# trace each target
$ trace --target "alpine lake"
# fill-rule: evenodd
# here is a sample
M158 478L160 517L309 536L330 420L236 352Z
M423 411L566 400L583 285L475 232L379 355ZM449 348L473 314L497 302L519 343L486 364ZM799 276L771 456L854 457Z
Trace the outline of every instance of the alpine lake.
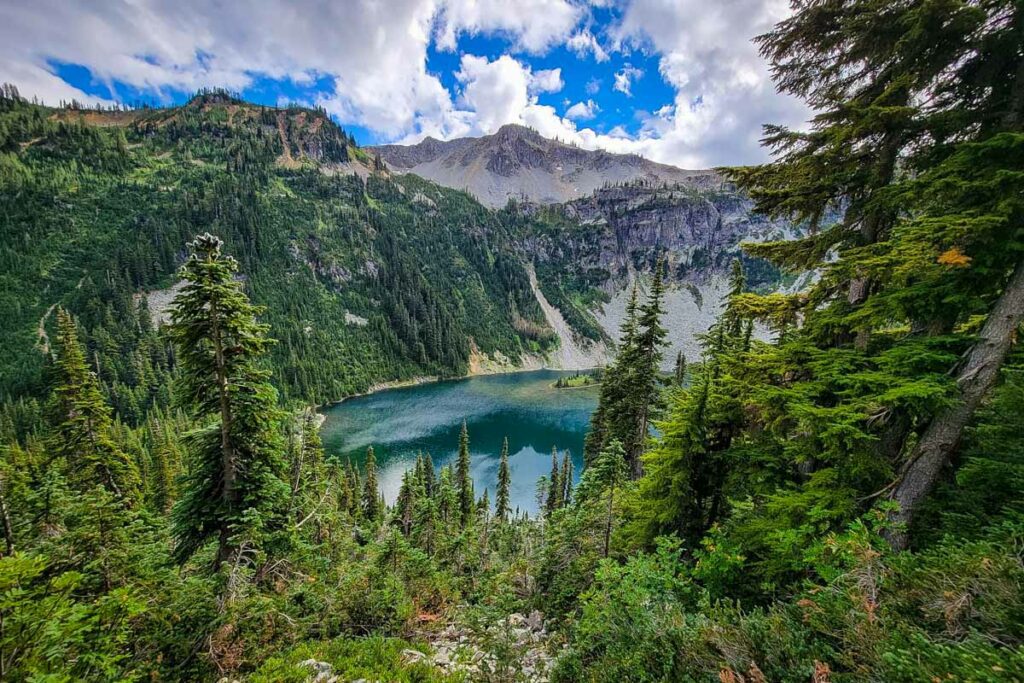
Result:
M364 464L367 448L373 446L377 462L379 484L388 503L395 502L404 472L414 466L418 454L430 454L437 469L456 460L461 422L466 421L470 440L471 472L477 497L486 489L493 504L502 441L508 437L511 479L510 496L512 509L536 514L537 506L536 480L550 473L552 448L558 448L560 461L565 450L571 452L576 480L581 472L583 443L598 396L598 385L569 388L555 388L557 378L572 376L575 372L541 370L441 381L390 389L348 399L323 409L325 420L320 431L328 457Z

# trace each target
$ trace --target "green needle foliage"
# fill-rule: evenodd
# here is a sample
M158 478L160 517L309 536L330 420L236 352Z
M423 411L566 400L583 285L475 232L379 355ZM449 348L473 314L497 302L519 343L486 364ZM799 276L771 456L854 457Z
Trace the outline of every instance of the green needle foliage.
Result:
M105 488L129 506L139 503L141 483L137 467L112 437L111 411L104 398L96 374L88 368L79 340L76 323L65 310L59 309L57 313L59 327L57 366L59 373L59 382L54 391L54 406L56 421L53 437L53 453L64 460L68 471L83 490L97 485Z
M510 496L511 476L509 464L509 450L507 437L503 439L502 449L499 458L499 466L497 478L497 484L495 504L495 517L502 522L506 521L511 513L510 504Z
M179 395L200 424L207 424L188 436L190 463L182 495L174 510L176 551L179 562L188 559L210 539L217 538L217 563L226 561L239 549L246 526L255 524L264 529L280 523L281 510L286 509L288 486L282 479L284 473L276 393L268 381L270 373L259 365L271 342L266 335L267 327L255 321L259 310L250 303L235 277L237 262L221 252L222 240L203 233L190 246L192 253L180 272L186 283L174 304L170 331L180 358Z
M537 284L582 335L604 337L590 311L605 298L587 261L598 228L574 223L565 207L486 209L464 194L389 172L318 110L255 107L222 92L203 92L182 108L129 111L42 107L0 88L0 431L0 680L205 680L300 681L330 677L396 681L525 680L532 649L555 653L551 681L895 682L1024 680L1024 369L1020 341L1024 297L1024 6L1012 0L819 0L794 3L790 16L757 40L781 90L803 101L812 115L806 130L767 127L771 163L725 172L767 214L792 220L794 239L745 246L751 256L735 261L720 318L701 338L702 352L663 375L663 265L633 290L616 359L603 375L576 489L571 458L555 454L537 489L540 520L513 509L507 439L498 458L495 516L474 495L465 421L455 463L436 470L428 453L404 474L393 506L383 500L372 447L364 469L336 462L319 438L316 404L392 379L464 374L474 354L542 352L554 345L517 246L524 235L564 254L536 265ZM433 653L466 668L451 672L423 661L438 634L455 634L461 647ZM809 284L803 291L766 292L757 286L776 267ZM540 610L545 629L524 628Z
M455 474L455 484L457 488L459 518L462 525L467 526L475 511L474 501L473 484L470 472L470 458L468 429L464 419L459 438L459 446Z

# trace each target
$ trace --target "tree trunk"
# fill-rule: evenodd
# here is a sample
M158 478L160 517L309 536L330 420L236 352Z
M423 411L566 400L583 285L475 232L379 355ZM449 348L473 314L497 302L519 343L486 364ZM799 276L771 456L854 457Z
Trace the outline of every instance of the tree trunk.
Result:
M647 436L649 430L648 421L649 404L645 401L642 407L638 422L638 429L637 440L634 449L629 458L630 462L630 472L632 479L637 480L641 478L643 474L643 465L642 456L644 445L646 444Z
M924 431L889 498L899 504L899 509L890 514L889 519L901 527L886 532L887 539L896 550L906 549L909 541L909 526L920 503L932 489L942 470L950 461L959 443L965 428L982 401L995 384L1006 356L1013 342L1015 332L1024 317L1024 262L1020 262L985 322L977 341L968 352L957 377L960 401L938 413Z
M0 517L2 520L3 530L7 556L13 555L15 549L14 540L13 527L5 497L4 487L5 483L0 475Z

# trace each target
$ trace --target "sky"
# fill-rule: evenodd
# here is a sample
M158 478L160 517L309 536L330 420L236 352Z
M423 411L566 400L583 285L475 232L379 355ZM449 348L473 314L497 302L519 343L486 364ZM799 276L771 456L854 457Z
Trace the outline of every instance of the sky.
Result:
M0 81L14 83L22 94L54 105L74 99L89 104L180 104L202 87L226 88L249 100L272 105L291 103L322 106L362 144L414 143L429 135L441 139L489 134L508 122L530 126L545 136L614 152L640 154L653 160L692 169L763 162L767 157L759 142L765 122L800 127L809 116L801 102L775 91L768 68L751 41L789 13L786 0L251 0L247 2L195 0L0 0Z

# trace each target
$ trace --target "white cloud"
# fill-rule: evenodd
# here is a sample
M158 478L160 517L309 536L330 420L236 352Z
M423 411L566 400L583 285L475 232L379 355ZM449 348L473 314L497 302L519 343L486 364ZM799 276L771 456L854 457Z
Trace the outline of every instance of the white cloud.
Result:
M609 55L598 42L594 35L587 29L583 29L570 36L566 43L567 48L574 52L579 57L583 57L588 54L592 53L597 62L604 62L609 59Z
M591 98L585 102L581 101L576 103L567 109L565 116L570 119L579 120L587 120L595 117L600 108Z
M787 0L739 0L710 4L697 0L633 0L612 32L618 46L642 48L660 54L659 69L661 76L677 90L672 106L648 117L634 143L635 150L658 160L690 167L750 163L766 158L759 144L763 123L772 122L800 126L808 116L803 104L776 92L768 68L750 39L767 31L790 12Z
M640 79L643 75L643 71L627 63L618 71L614 75L614 82L613 89L623 93L628 97L632 97L631 89L632 83Z
M260 77L306 83L325 76L334 80L334 90L320 94L317 101L345 123L368 127L387 139L415 140L427 135L442 138L491 132L504 123L521 123L582 146L637 153L686 167L755 162L764 157L758 143L762 122L799 123L806 117L803 106L775 92L766 67L748 40L788 13L787 0L740 0L711 4L696 0L630 0L613 26L600 27L601 43L590 28L593 18L582 0L365 0L323 3L294 0L208 3L204 0L109 0L98 4L40 0L29 3L0 0L0 81L13 81L26 96L37 95L50 103L73 98L90 103L105 100L87 95L55 75L53 61L86 66L99 83L123 83L163 98L171 92L215 86L241 90ZM613 51L657 54L659 74L676 91L672 103L642 118L640 129L632 136L619 128L606 135L575 125L591 101L598 112L602 74L593 75L585 87L589 99L571 106L565 117L537 101L538 94L560 91L564 84L560 69L532 70L526 57L505 55L494 60L468 55L461 58L455 91L449 91L427 67L427 48L455 49L460 35L496 33L509 38L518 54L538 54L558 45L600 61ZM613 88L627 94L636 92L640 70L627 64L614 75Z
M436 33L438 45L443 49L455 50L459 33L474 34L489 31L504 32L514 36L520 48L533 53L541 52L554 44L564 42L583 15L583 9L567 0L475 0L443 0L440 4Z
M530 80L530 91L537 93L552 93L560 91L564 86L560 68L538 71L533 73Z

